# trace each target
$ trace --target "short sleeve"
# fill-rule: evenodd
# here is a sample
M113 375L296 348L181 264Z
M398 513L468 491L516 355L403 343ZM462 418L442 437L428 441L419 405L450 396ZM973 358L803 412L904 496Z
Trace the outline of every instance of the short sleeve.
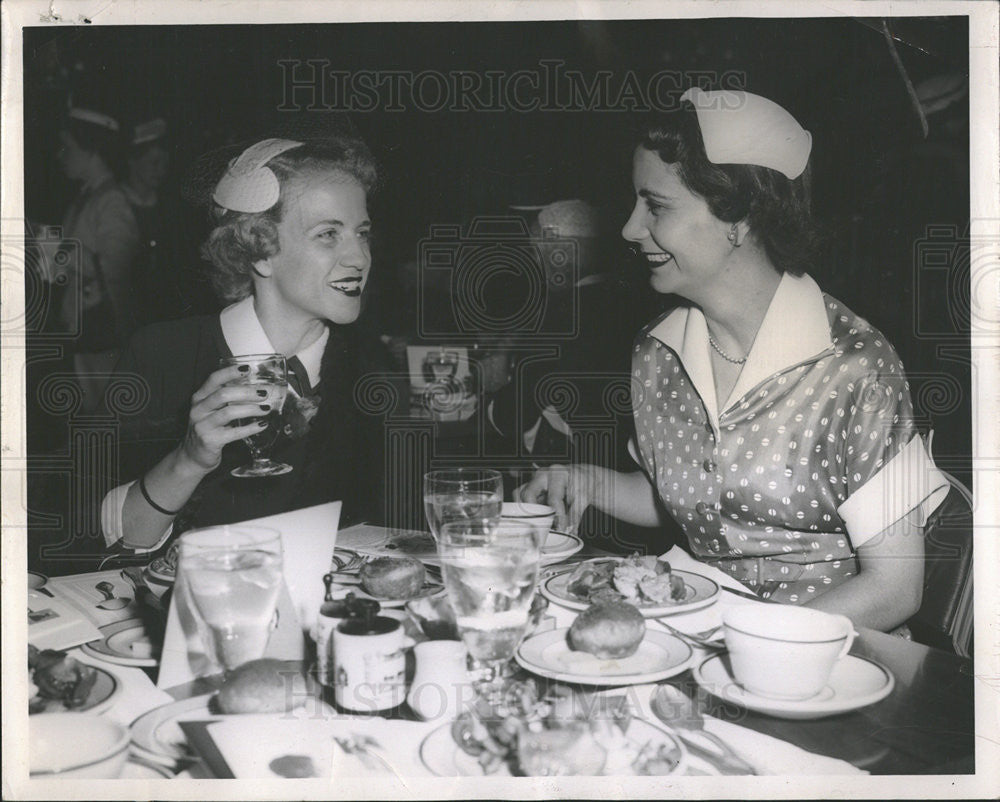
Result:
M868 373L854 383L851 393L850 413L844 426L842 453L846 499L837 510L845 522L853 544L856 548L907 515L931 502L930 514L947 493L947 480L935 467L916 428L908 385L901 365L890 348L885 360L887 370Z

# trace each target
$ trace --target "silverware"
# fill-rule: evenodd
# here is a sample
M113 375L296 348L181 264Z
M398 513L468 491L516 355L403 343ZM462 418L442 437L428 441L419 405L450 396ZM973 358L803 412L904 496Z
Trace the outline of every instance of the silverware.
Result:
M657 687L650 701L650 706L655 715L671 727L686 744L709 758L721 773L729 775L755 775L756 771L751 764L741 758L729 745L712 733L705 730L705 722L696 702L675 686L665 684ZM719 751L715 752L698 743L697 739L703 739L715 746Z
M735 589L728 586L722 585L722 590L731 594L755 601L765 603L779 603L769 598L763 598L752 593Z
M702 633L689 634L673 627L662 619L658 618L653 620L673 634L690 645L701 648L712 649L726 649L726 644L723 640L710 637L710 634L718 631L722 626L706 630Z
M104 595L105 599L96 605L100 609L108 611L112 611L119 610L127 606L131 601L131 599L122 597L116 597L114 586L111 582L103 581L95 585L96 589Z

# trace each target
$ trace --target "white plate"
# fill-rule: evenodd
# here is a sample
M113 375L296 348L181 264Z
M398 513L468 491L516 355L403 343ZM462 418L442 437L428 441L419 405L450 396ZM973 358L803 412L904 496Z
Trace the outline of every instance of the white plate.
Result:
M170 703L154 709L138 717L131 725L132 749L142 759L163 765L174 767L177 761L197 756L188 746L184 732L178 724L182 721L214 721L230 717L215 711L210 703L215 692ZM303 718L336 717L337 712L317 698L309 698L304 705L289 712L275 713L274 716Z
M122 690L121 684L116 676L101 668L79 661L83 665L85 665L97 673L95 683L83 704L72 708L61 708L73 712L84 712L99 714L109 709L116 701Z
M575 535L555 530L551 530L548 534L544 545L541 550L541 560L543 564L560 561L580 551L584 545L583 541Z
M879 701L891 693L895 682L892 673L879 663L868 659L849 655L836 663L826 688L814 697L796 701L773 699L751 693L740 686L734 679L727 654L711 656L693 670L693 675L698 684L708 692L723 700L754 711L780 718L799 720L816 719L856 710Z
M673 573L683 578L686 592L684 599L670 604L659 603L635 604L644 617L659 617L690 612L709 606L716 601L720 593L719 585L705 576L676 569ZM582 600L568 591L567 586L572 575L577 566L574 566L551 576L543 582L540 588L542 594L551 601L572 610L585 610L590 606L590 602ZM604 561L610 558L595 558L595 561Z
M515 653L516 661L528 671L551 679L587 685L632 685L660 681L680 673L688 668L694 657L692 648L674 635L649 629L635 654L626 658L604 660L588 653L570 650L566 637L569 629L565 628L540 633L524 640Z
M420 747L420 757L425 766L435 775L447 777L465 777L486 776L477 758L463 751L452 738L450 723L436 729L425 738ZM682 744L676 737L666 730L634 717L629 724L627 735L630 740L639 743L668 743L678 750L681 756L677 766L671 774L683 773L686 765L686 751ZM489 777L507 777L511 776L508 768L504 765Z
M156 657L137 657L131 647L136 642L147 637L142 620L131 619L99 628L104 640L94 641L82 645L82 651L92 656L114 664L137 667L155 667L159 662Z

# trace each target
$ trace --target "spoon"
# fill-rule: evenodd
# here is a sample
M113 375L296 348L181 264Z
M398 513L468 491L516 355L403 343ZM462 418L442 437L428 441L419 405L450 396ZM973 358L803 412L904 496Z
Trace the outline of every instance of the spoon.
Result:
M689 746L693 745L706 754L710 754L717 762L720 773L728 775L755 775L756 772L752 766L737 755L731 747L711 732L706 731L704 718L695 701L677 687L667 684L658 686L650 702L651 709L659 718L675 730ZM717 747L721 754L708 750L691 740L690 733L696 733L702 738Z
M105 600L95 605L100 609L110 611L119 610L127 606L131 601L131 599L120 597L115 597L114 592L114 587L111 582L101 581L94 587L105 595Z

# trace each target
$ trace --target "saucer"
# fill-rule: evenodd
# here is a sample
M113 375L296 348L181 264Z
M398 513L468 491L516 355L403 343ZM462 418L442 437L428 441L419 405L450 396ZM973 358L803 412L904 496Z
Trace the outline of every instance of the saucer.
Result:
M728 654L710 656L693 670L694 679L702 688L722 700L758 712L779 718L799 720L816 719L848 712L865 707L883 699L891 693L895 683L892 673L882 665L869 659L848 655L835 664L827 685L818 695L802 700L774 699L749 692L739 685L733 677Z

